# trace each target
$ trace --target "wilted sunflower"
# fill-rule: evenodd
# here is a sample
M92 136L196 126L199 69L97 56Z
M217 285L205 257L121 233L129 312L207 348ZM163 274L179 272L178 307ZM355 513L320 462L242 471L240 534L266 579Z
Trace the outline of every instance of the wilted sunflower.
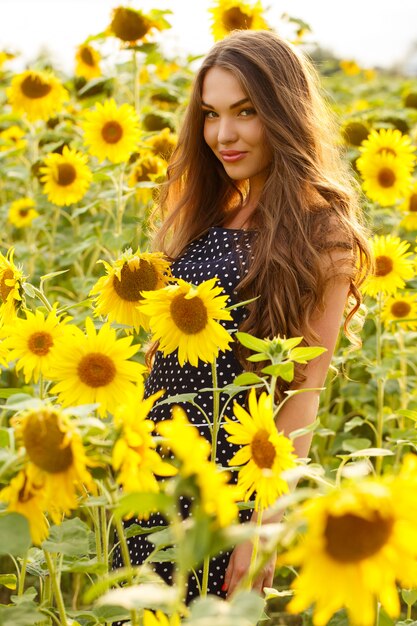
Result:
M280 495L288 491L288 483L281 477L284 471L295 466L294 448L291 440L278 432L273 415L272 397L263 392L257 401L255 388L249 392L248 405L249 412L235 402L233 408L234 414L238 421L227 418L223 427L229 435L228 442L242 446L228 463L232 465L242 465L239 471L238 480L238 485L245 493L244 499L248 501L255 491L255 510L264 509L272 505Z
M222 39L235 30L260 30L269 29L268 25L263 16L264 10L260 1L250 2L247 0L217 0L216 4L208 10L212 16L211 32L216 41Z
M362 155L368 158L375 155L384 154L389 154L400 159L402 164L406 166L412 171L415 161L414 148L412 145L410 137L401 133L399 129L383 129L377 130L373 129L368 136L363 142L360 148ZM360 169L360 162L358 166Z
M411 231L417 230L417 181L415 181L411 187L406 195L403 203L398 206L399 210L405 214L401 222L401 226L403 226L406 230Z
M58 393L60 402L65 406L98 403L98 414L103 417L108 412L112 412L120 405L121 399L126 401L131 394L137 395L136 381L140 380L145 367L139 363L128 360L140 349L139 345L131 345L133 336L116 339L116 331L106 322L97 333L91 318L86 318L86 335L78 327L73 327L73 336L64 337L57 346L54 356L54 361L50 373L51 379L59 381L51 388L51 393Z
M6 91L10 103L14 112L19 114L26 113L29 120L34 120L41 119L46 120L62 110L64 103L69 97L67 91L52 73L44 71L27 70L13 77L11 85Z
M89 44L82 44L77 48L75 58L76 62L75 69L75 75L80 76L88 80L101 76L101 70L100 66L101 56L99 52Z
M159 610L155 612L145 609L143 615L143 626L181 626L181 621L177 612L169 617Z
M140 136L139 125L139 119L134 107L126 103L118 107L113 99L108 99L103 104L97 103L95 109L85 113L85 120L82 125L84 132L84 140L91 154L95 156L101 161L108 159L112 162L119 163L128 160L130 156L137 148Z
M71 332L71 328L66 325L65 320L61 321L54 308L46 317L39 309L34 312L25 311L26 318L16 318L11 324L7 324L0 329L0 336L5 337L3 344L9 351L9 361L16 360L16 371L22 370L27 384L32 380L37 383L41 374L48 377L49 371L54 359L54 347L58 341Z
M18 441L24 446L28 460L26 467L26 472L29 490L42 488L46 502L46 508L55 524L61 523L62 514L69 514L71 510L77 508L77 492L82 494L84 490L83 485L90 489L93 488L92 478L87 469L87 460L80 435L71 422L68 416L54 406L45 406L39 409L31 409L12 419L12 424L16 429Z
M389 297L384 303L381 315L381 319L385 324L389 324L392 322L397 322L400 328L415 330L417 329L417 294L411 294L407 292ZM395 333L397 325L391 327Z
M39 545L48 537L49 526L44 513L47 507L46 495L43 482L38 485L29 483L25 470L21 470L11 481L9 485L0 491L0 501L8 503L7 511L22 514L28 521L32 541L35 545Z
M5 256L0 253L0 325L6 323L10 322L15 319L17 311L20 307L22 303L22 298L23 292L22 285L25 280L22 270L17 267L13 262L14 248L10 248Z
M410 258L411 254L408 250L410 246L409 243L391 235L381 236L375 235L370 241L372 251L375 265L374 272L367 279L363 286L363 292L375 298L380 293L387 295L394 295L398 289L402 289L405 285L405 281L410 280L414 275L413 262Z
M356 165L363 179L363 189L368 197L382 206L390 206L395 204L399 200L404 198L409 192L412 182L411 173L408 158L397 157L385 150L378 154L371 154L363 153L361 157L356 161Z
M207 515L216 519L218 526L225 527L237 519L238 511L237 502L242 496L241 490L234 485L228 483L230 476L228 472L219 471L215 465L208 460L211 448L210 444L188 420L185 411L176 404L172 409L172 419L162 421L157 424L157 432L161 435L179 463L179 474L185 478L192 477L199 492L198 504Z
M118 38L123 42L132 43L140 41L146 41L149 35L155 30L162 30L171 26L163 17L164 12L158 11L151 11L148 15L141 11L128 7L119 6L113 10L111 23L109 29L110 33Z
M120 433L113 450L112 461L113 467L117 474L116 479L125 491L159 492L160 485L155 476L173 476L178 472L172 464L163 461L156 450L156 442L152 435L155 425L152 420L146 419L155 402L165 392L161 391L146 398L143 397L143 385L138 385L138 395L128 403L124 403L116 409L114 417L116 425L121 427Z
M35 208L35 201L31 198L25 197L11 203L8 214L8 221L17 228L23 228L30 225L35 218L39 216L39 214Z
M103 260L99 261L105 266L107 274L99 279L90 292L90 295L95 295L95 315L107 315L109 320L126 325L137 331L141 326L147 330L149 329L148 317L138 309L137 305L143 298L141 292L159 289L165 286L170 278L170 264L161 253L141 253L138 249L134 254L129 248L112 265Z
M150 187L141 186L141 183L155 183L162 180L166 174L166 162L161 158L155 155L150 154L146 154L139 158L135 163L129 179L129 185L132 187L136 187L136 195L138 199L144 203L148 202L152 200L153 189Z
M40 181L44 184L43 191L47 196L49 201L60 206L69 205L79 201L85 194L92 180L92 173L87 164L88 160L87 156L65 145L61 154L55 153L48 154L43 160L44 164L40 169L41 177Z
M168 161L171 155L177 144L178 138L176 134L172 132L170 128L164 128L164 129L150 137L145 142L150 148L155 155L160 157L167 161Z
M0 151L4 151L13 149L16 150L21 150L25 148L28 142L24 139L26 133L17 125L13 125L8 128L0 132Z
M415 514L407 506L411 484L405 493L396 493L394 485L369 479L351 483L306 503L303 517L307 523L307 531L297 546L278 560L288 564L301 566L301 572L292 584L295 594L287 607L289 611L299 613L314 604L313 623L317 626L324 626L335 612L342 608L347 608L350 623L356 626L373 626L375 617L375 608L378 600L391 617L397 617L400 609L396 581L401 581L407 586L414 587L417 583L417 548L416 541L417 525Z
M215 320L232 320L231 313L225 309L228 295L219 296L223 291L221 287L216 287L217 277L194 286L179 278L176 285L169 285L161 290L143 292L144 300L138 305L140 311L149 317L149 322L154 341L159 341L159 349L166 355L171 353L178 349L178 361L182 367L186 361L197 367L199 359L205 362L213 362L218 355L220 351L231 350L229 344L234 340L223 326Z

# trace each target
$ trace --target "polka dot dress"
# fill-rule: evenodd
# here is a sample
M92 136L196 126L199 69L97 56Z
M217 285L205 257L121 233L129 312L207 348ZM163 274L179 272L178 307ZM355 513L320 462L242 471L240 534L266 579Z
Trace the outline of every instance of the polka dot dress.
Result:
M250 255L250 243L255 231L245 231L220 227L211 227L206 234L189 245L183 255L172 264L172 272L174 276L194 284L198 284L215 276L219 278L218 283L229 296L228 305L237 302L235 290L236 286L246 271ZM166 389L165 397L185 393L192 393L212 386L211 364L200 362L197 368L186 363L182 367L178 364L177 351L165 357L158 351L150 374L146 382L145 390L147 397L161 389ZM242 369L232 350L219 353L217 361L218 386L222 387L232 382ZM210 563L209 582L209 593L225 597L222 587L230 553L221 553ZM140 564L152 553L153 547L144 534L127 539L132 564ZM229 461L237 450L237 446L227 441L227 433L221 428L219 434L217 448L217 462L221 465L227 467ZM201 434L210 440L210 433L201 412L195 407L189 404L182 404L190 421L198 427ZM154 422L171 418L171 405L165 404L160 406L156 403L149 416ZM155 563L152 568L167 582L172 584L173 568L171 563ZM220 322L228 330L236 330L241 322L244 314L244 307L232 311L233 320ZM209 391L196 395L195 401L209 415L213 404L213 398ZM149 520L140 522L141 526L153 527L167 524L161 515L151 515ZM188 602L198 595L198 587L194 575L190 575L188 582ZM187 517L190 513L192 502L181 499L182 516ZM115 551L114 567L123 567L123 561L118 547ZM242 511L240 515L241 521L248 521L251 511ZM228 404L225 413L229 417L233 416L232 403ZM224 394L220 398L221 408L228 397ZM235 397L241 403L245 402L242 397ZM197 573L201 581L202 568Z

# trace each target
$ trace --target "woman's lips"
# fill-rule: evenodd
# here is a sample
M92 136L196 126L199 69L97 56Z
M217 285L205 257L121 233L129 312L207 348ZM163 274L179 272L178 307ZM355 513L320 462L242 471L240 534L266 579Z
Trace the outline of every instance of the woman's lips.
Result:
M225 162L234 162L242 159L246 156L247 152L233 151L220 151L220 154L222 158Z

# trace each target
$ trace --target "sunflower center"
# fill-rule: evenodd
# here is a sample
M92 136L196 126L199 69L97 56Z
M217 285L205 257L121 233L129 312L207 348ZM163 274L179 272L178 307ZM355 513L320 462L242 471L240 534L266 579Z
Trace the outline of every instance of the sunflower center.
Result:
M252 16L245 14L240 8L236 6L224 11L222 18L223 24L226 30L230 31L238 29L250 29L252 24L253 20Z
M81 381L85 384L90 387L96 388L109 385L113 380L116 374L116 368L112 359L101 353L90 353L82 358L78 366L78 374Z
M170 311L173 321L182 332L189 335L196 334L203 330L206 326L208 320L207 309L202 299L197 296L187 300L183 294L178 294L172 301L170 307Z
M151 22L134 10L128 8L120 7L115 10L111 24L111 29L116 36L123 41L131 42L140 39L145 36L151 26Z
M19 216L22 217L26 217L29 213L30 208L22 208L20 209L19 210Z
M65 471L72 465L73 459L73 455L70 443L66 441L66 432L61 429L58 413L46 411L39 411L35 411L28 415L26 421L23 431L23 438L25 447L30 460L37 466L43 470L52 473L57 473Z
M73 183L77 176L77 173L75 168L72 164L68 163L62 163L58 164L56 174L56 183L61 186L68 186Z
M120 279L115 275L113 279L113 287L119 297L124 300L131 302L137 301L143 299L139 292L147 290L151 291L156 289L158 281L158 275L154 266L147 261L141 259L139 267L131 270L128 264L125 264L121 270Z
M48 353L54 342L52 337L49 333L43 332L36 332L29 336L28 347L30 351L38 356L44 356Z
M269 436L268 432L264 430L260 430L254 435L251 445L251 455L254 461L259 468L266 469L272 468L275 459L276 453L274 446L269 440Z
M89 66L94 67L95 63L94 62L94 58L92 54L91 49L86 46L82 48L80 53L80 57L85 64Z
M388 275L393 269L393 262L391 258L383 255L376 257L375 262L376 267L375 270L375 276L379 277Z
M123 135L123 129L121 125L116 121L112 120L113 121L106 122L102 128L101 132L103 140L107 143L112 144L116 143L120 141Z
M412 212L417 212L417 194L412 194L410 198L409 199L409 211Z
M28 98L33 99L39 99L44 97L48 95L53 87L49 83L44 81L40 76L36 75L29 75L21 82L21 90L24 95Z
M350 513L335 517L330 514L327 520L324 536L326 540L326 550L329 555L337 561L345 563L357 562L370 557L377 553L386 543L391 533L394 521L390 518L383 518L379 513L375 511L371 519L365 519Z
M396 180L395 172L389 167L382 167L378 174L378 181L381 187L385 188L389 188L393 186Z
M13 289L13 286L6 285L6 280L8 280L13 279L14 275L12 270L11 269L7 269L3 272L2 277L0 283L0 295L2 302L6 302L8 296Z
M391 307L391 313L394 317L401 318L407 317L410 314L411 310L411 305L408 303L404 301L396 301Z

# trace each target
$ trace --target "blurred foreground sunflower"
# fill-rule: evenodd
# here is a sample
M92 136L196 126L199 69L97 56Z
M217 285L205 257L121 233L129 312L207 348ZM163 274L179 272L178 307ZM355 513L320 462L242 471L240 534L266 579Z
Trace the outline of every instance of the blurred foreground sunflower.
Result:
M390 206L395 204L399 200L404 198L409 192L412 182L412 180L408 157L397 157L385 150L378 154L364 154L356 161L356 165L363 179L363 189L368 197L382 206Z
M217 277L194 286L179 278L176 285L170 285L160 290L143 292L144 300L138 305L141 312L148 316L153 339L159 342L159 349L166 355L178 350L178 360L181 367L186 361L197 367L199 359L203 361L212 363L220 351L231 350L229 344L234 340L223 326L215 320L232 320L231 313L225 309L228 295L220 295L223 291L221 287L216 287Z
M221 40L235 30L258 30L269 29L268 25L263 16L264 10L260 1L253 2L246 0L219 0L208 10L212 17L211 30L215 41Z
M374 269L373 273L369 275L363 286L363 292L375 298L379 293L387 295L394 295L398 289L402 289L405 285L405 281L410 280L414 275L414 264L409 251L410 244L409 243L391 235L381 236L375 235L370 241L372 252L374 259Z
M273 415L272 397L263 392L257 401L256 392L253 387L249 393L248 404L248 411L235 402L233 409L236 420L226 418L226 422L223 426L229 435L228 442L242 446L229 462L229 465L243 466L239 469L238 480L238 485L244 493L245 501L249 500L255 491L255 510L264 509L272 505L281 494L288 492L288 483L281 476L283 472L295 466L295 458L293 445L290 439L278 432Z
M50 377L58 382L51 388L51 393L57 393L63 406L98 403L98 414L103 417L108 412L113 412L120 403L121 399L127 400L131 394L136 395L137 391L136 384L141 377L146 368L138 362L128 360L140 349L139 345L131 345L133 337L116 338L116 331L106 322L97 333L91 318L86 318L86 335L78 327L72 327L73 334L63 339L56 348L54 362L50 371Z
M176 613L168 617L166 614L159 610L156 610L155 612L145 609L143 615L143 626L180 626L181 624L180 616Z
M15 265L13 260L14 254L14 248L10 248L5 256L0 253L0 325L11 321L15 319L17 311L22 304L23 290L22 286L25 280L22 270Z
M108 159L115 164L128 160L131 155L137 148L140 136L139 125L139 119L133 106L126 103L118 106L113 99L108 99L103 104L97 103L95 109L85 113L85 120L82 125L84 132L84 142L88 146L89 152L101 161Z
M68 514L78 506L77 499L77 493L83 494L84 490L83 484L89 489L93 489L93 484L91 476L87 468L87 460L80 435L71 422L68 416L54 406L45 406L37 410L32 409L12 419L12 425L16 428L17 438L25 448L27 458L26 473L29 490L42 489L45 497L46 509L55 523L59 524L62 520L62 514Z
M171 276L170 271L170 264L161 253L142 253L138 250L134 253L129 248L112 265L104 261L100 261L105 267L107 274L99 279L90 292L90 295L95 296L95 315L107 315L109 320L128 326L133 330L139 331L141 326L147 330L149 329L148 317L138 309L137 304L143 300L142 291L150 291L160 289L166 285Z
M55 153L48 154L44 159L44 166L40 167L41 179L43 186L43 191L47 196L49 201L59 206L69 205L78 202L85 194L90 185L92 178L92 173L87 164L88 160L87 156L65 145L61 154Z
M75 75L82 77L88 80L101 76L101 70L100 66L101 56L99 52L89 44L81 44L76 51L75 59L76 63L75 68Z
M35 208L35 202L32 198L27 197L21 198L11 203L8 214L8 221L17 228L23 228L30 225L35 218L39 216L39 214Z
M6 91L10 103L14 112L19 114L26 113L28 119L32 121L40 119L47 120L63 109L64 103L69 97L67 90L62 86L60 82L52 73L43 71L28 70L20 74L14 76L12 80L11 85Z

